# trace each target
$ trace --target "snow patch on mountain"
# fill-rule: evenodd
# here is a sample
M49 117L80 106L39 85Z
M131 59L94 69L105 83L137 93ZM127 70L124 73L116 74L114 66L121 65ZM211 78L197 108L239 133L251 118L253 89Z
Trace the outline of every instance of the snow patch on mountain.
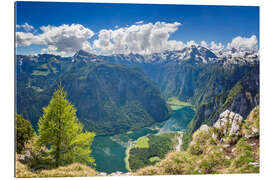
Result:
M225 51L214 51L206 47L198 45L191 45L180 50L168 51L164 51L159 53L145 54L144 55L131 53L129 54L118 54L103 56L105 55L97 55L80 50L71 57L67 58L61 58L67 60L71 59L72 62L79 61L89 61L93 62L100 61L105 61L113 63L126 64L142 63L146 64L150 64L152 63L157 64L173 62L179 64L186 62L197 64L198 63L202 63L206 64L211 63L219 63L225 66L232 64L237 64L241 65L246 64L251 64L258 63L259 59L259 51L237 50L233 48L229 50ZM42 61L50 58L55 55L43 54L39 54L41 55L29 56L26 57L21 55L17 56L18 65L22 64L22 59L26 60L25 59L33 61ZM57 57L61 59L58 55Z

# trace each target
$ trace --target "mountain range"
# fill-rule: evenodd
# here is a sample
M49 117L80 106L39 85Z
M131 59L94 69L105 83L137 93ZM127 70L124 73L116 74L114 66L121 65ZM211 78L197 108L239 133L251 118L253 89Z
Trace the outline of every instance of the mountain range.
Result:
M107 135L125 132L143 127L158 122L163 122L170 117L171 111L166 103L166 99L173 96L182 101L189 102L195 107L196 113L193 119L189 124L189 133L193 132L203 124L212 124L217 120L218 114L226 108L230 109L246 118L250 111L259 104L259 52L238 51L234 49L224 52L219 52L200 46L190 46L178 51L167 51L147 55L135 54L121 54L106 56L93 54L80 50L71 57L62 57L49 54L29 55L16 55L17 95L17 113L23 114L25 118L30 120L36 129L38 120L42 113L42 107L47 105L52 94L58 83L62 82L70 100L76 106L78 117L87 130L95 131L99 135Z

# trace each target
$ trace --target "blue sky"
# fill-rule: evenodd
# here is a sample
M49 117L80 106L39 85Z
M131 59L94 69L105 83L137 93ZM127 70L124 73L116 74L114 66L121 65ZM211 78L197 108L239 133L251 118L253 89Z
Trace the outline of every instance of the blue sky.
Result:
M107 53L118 52L115 47L114 39L112 37L112 31L116 30L120 28L129 27L133 25L138 26L151 23L156 28L160 27L156 22L161 22L165 23L164 27L176 28L165 32L162 36L169 41L174 40L185 44L192 40L199 44L202 40L209 44L213 41L218 44L219 42L226 47L235 37L250 38L256 35L257 45L259 41L259 7L228 6L170 5L122 4L85 3L23 2L16 2L16 20L15 24L17 25L16 32L23 32L17 35L22 42L17 44L17 54L26 54L39 53L51 44L51 51L42 51L45 52L58 52L62 51L62 53L71 54L75 51L77 47L83 47L91 51L98 53L106 52ZM60 50L58 42L36 41L32 38L40 38L44 31L39 28L43 26L61 27L64 23L69 26L72 24L78 24L91 31L86 39L89 43L86 48L85 43L72 48L75 50L65 49ZM109 32L110 40L105 44L100 41L94 44L94 40L100 40L99 35L101 30L113 30ZM151 52L153 49L161 51L163 44L158 47L149 47L146 52ZM131 46L127 41L125 45L132 52L143 52L137 48L133 51ZM29 32L34 36L28 41L32 43L25 42L29 39ZM28 29L24 28L26 23L33 28ZM182 25L175 24L171 25L176 22ZM102 37L107 37L105 33ZM134 24L141 21L142 23ZM60 45L68 45L64 43ZM164 47L166 43L164 40Z

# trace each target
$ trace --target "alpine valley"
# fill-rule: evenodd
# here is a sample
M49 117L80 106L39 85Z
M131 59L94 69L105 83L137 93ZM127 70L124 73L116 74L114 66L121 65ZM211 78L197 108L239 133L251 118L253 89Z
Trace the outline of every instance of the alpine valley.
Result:
M108 56L91 54L80 49L73 57L63 57L49 54L29 55L16 55L16 72L17 84L16 88L17 112L30 121L33 127L37 130L37 123L42 113L42 108L48 105L50 99L59 82L61 83L67 93L67 97L77 110L77 117L86 130L95 132L97 136L92 146L97 165L97 170L109 173L120 171L124 172L137 170L146 166L153 165L163 159L168 152L175 150L175 146L181 144L181 150L189 149L189 144L197 139L196 132L203 125L211 128L206 132L212 132L211 127L222 121L221 115L225 112L236 114L244 120L249 119L251 111L259 105L259 56L258 52L243 51L235 50L217 52L198 45L192 45L177 51L167 51L145 55L137 54L116 54ZM163 149L157 152L158 146L151 146L155 141L157 145L159 140L163 143ZM111 163L107 161L119 162L113 170L106 165ZM144 154L144 159L134 161L140 153ZM146 171L139 171L139 174L152 174ZM145 153L147 148L154 151ZM177 142L180 135L182 143ZM186 133L179 135L178 131ZM111 146L105 147L106 142ZM107 155L102 157L101 153Z

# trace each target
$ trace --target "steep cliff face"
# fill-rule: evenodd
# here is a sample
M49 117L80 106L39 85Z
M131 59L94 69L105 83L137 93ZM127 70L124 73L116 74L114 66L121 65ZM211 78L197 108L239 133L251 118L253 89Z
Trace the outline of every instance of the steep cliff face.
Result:
M253 108L259 105L259 67L260 66L256 65L241 79L234 85L234 87L229 90L212 97L208 102L204 103L198 107L196 114L194 118L189 125L191 131L193 132L200 127L201 124L205 123L211 125L216 122L218 118L220 113L227 109L234 112L239 114L245 119L250 112Z
M249 113L254 107L259 105L259 67L252 69L250 73L243 78L239 83L239 92L234 95L234 97L230 98L233 100L228 99L225 105L229 107L227 108L232 111L241 114L245 119Z

